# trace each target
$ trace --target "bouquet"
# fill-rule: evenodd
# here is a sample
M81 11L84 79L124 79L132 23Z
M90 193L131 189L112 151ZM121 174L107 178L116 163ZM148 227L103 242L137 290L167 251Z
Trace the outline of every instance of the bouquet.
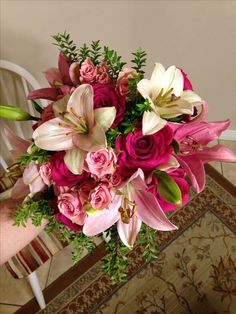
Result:
M107 245L108 254L105 258L104 270L112 277L113 281L122 281L125 277L125 268L128 262L124 254L134 247L137 235L144 245L144 254L149 261L157 254L156 239L156 231L172 231L178 228L171 221L171 213L188 202L190 185L199 193L203 190L205 183L204 164L211 161L236 161L236 155L223 145L207 146L210 142L216 140L222 132L229 127L231 121L206 122L208 111L207 103L194 91L191 83L183 70L175 66L165 69L162 64L156 63L150 79L145 76L146 52L140 49L133 53L130 67L126 67L118 53L107 47L101 48L99 41L93 41L90 47L85 44L78 50L69 34L64 32L53 37L60 51L58 63L58 68L50 68L44 72L50 87L32 91L28 96L40 117L35 117L19 108L6 105L0 105L0 116L8 119L19 120L34 120L32 140L25 140L12 133L11 129L6 129L6 134L13 144L19 157L8 170L7 175L18 179L8 194L13 198L20 198L24 200L14 215L15 225L24 225L29 217L37 227L44 219L48 220L47 230L51 232L55 229L59 230L62 239L74 244L75 248L73 258L76 262L83 247L91 251L95 245L91 238L104 233L111 238ZM48 107L42 108L36 100L45 99L49 101Z

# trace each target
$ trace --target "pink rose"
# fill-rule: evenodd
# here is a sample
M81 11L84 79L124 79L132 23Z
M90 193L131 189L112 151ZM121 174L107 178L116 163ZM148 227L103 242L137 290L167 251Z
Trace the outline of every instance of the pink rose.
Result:
M46 185L50 186L51 182L52 175L51 172L51 168L50 163L46 163L42 165L41 164L39 171L39 173L42 179Z
M96 68L92 62L90 58L88 58L81 64L80 71L80 79L81 83L91 83L95 82L96 77L97 73L97 69Z
M52 178L56 185L63 186L71 187L77 184L81 184L82 183L87 179L89 175L88 173L84 171L81 175L76 175L71 172L67 167L64 161L64 158L65 152L58 152L53 155L53 156L50 161L51 167Z
M150 135L143 135L141 130L137 130L133 133L129 133L125 136L119 136L116 141L115 148L121 152L118 156L118 163L122 175L127 176L135 172L139 167L146 173L153 171L159 165L164 163L168 161L170 157L173 150L171 144L173 140L173 130L168 126L166 126L154 134Z
M69 219L59 212L55 214L55 218L60 222L67 226L68 228L69 229L76 232L82 230L82 226L74 223Z
M100 84L98 83L93 85L94 97L94 108L108 107L113 106L116 108L116 117L112 127L116 126L123 120L125 112L125 98L118 94L117 93L114 85L110 84Z
M137 74L136 70L132 68L125 68L119 73L117 81L117 88L120 94L120 95L125 96L128 94L129 94L130 90L128 89L129 79L133 77L132 73L133 74Z
M83 225L86 217L86 213L82 209L82 204L79 198L79 197L78 193L74 192L69 192L71 193L65 193L58 196L58 208L60 212L74 223L79 225Z
M193 90L192 85L188 78L187 79L187 75L181 68L180 70L183 76L184 82L183 90Z
M96 82L102 84L107 84L111 82L111 79L108 72L108 67L106 63L107 62L102 62L97 68Z
M108 208L115 195L113 190L110 187L108 183L101 183L92 191L90 195L92 207L100 210Z
M178 185L181 191L182 195L182 205L184 205L187 203L189 196L189 185L185 179L184 178L185 172L180 168L179 168L169 174L175 181ZM172 211L177 209L177 205L167 202L164 198L160 196L158 192L157 193L158 180L154 175L150 184L148 184L148 191L155 195L161 207L165 212Z
M95 152L91 152L87 153L86 160L85 158L89 170L92 174L98 176L96 177L101 178L108 174L113 174L115 170L117 159L117 158L112 148L107 148L109 149L101 149Z

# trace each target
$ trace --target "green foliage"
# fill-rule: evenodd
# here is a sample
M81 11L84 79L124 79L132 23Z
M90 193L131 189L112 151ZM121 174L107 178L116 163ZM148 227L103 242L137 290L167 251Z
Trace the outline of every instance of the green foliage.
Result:
M111 279L113 284L124 282L126 281L126 276L127 276L125 272L128 265L128 259L125 254L129 252L129 248L128 248L122 244L120 240L116 230L112 228L111 231L111 240L107 243L106 244L106 249L107 253L103 260L103 271L108 274L108 275Z
M20 165L22 165L26 166L32 161L40 163L47 162L50 157L51 157L52 154L53 153L39 148L35 145L32 145L29 151L21 157L19 161Z
M149 262L155 258L157 258L157 256L159 252L157 248L157 231L151 228L143 223L140 231L138 239L138 243L142 245L144 248L143 256L145 257L147 262Z
M15 212L14 217L14 225L21 226L26 226L27 219L31 219L33 224L36 226L40 226L43 219L47 219L49 222L46 228L46 232L50 233L54 230L58 231L60 236L61 240L70 244L74 245L74 250L72 253L72 259L75 264L79 259L85 247L90 254L94 249L95 245L92 239L86 236L81 232L76 232L69 229L64 224L60 222L55 218L50 204L48 200L43 199L35 200L29 197L26 202L19 206L19 209Z
M177 155L178 154L180 150L178 142L174 139L173 138L172 145L174 149L174 151Z
M51 211L51 207L47 200L43 200L43 199L36 201L35 202L32 198L28 197L27 201L19 206L19 208L14 214L14 225L20 226L24 226L25 228L27 220L30 218L32 219L32 223L36 226L40 226L43 218L50 219L54 216L52 215Z
M90 50L88 46L87 46L85 42L81 48L80 47L79 53L79 57L81 62L83 62L86 58L90 57Z
M115 142L118 136L122 134L118 129L117 127L115 128L110 128L107 132L106 134L108 146L113 147L114 147Z
M132 54L134 57L134 59L130 61L135 64L134 65L133 67L138 73L143 74L144 74L143 68L146 64L147 57L146 59L147 53L145 51L140 48L133 53Z
M71 40L70 34L65 31L63 32L65 33L58 33L57 35L53 35L52 38L57 42L55 43L54 43L65 56L72 62L77 61L78 59L78 55L76 46L72 39Z
M134 104L132 104L128 105L126 110L125 117L123 121L120 125L120 130L122 134L127 134L130 132L134 132L137 122L142 119L143 115L144 112L152 110L150 106L150 102L147 99L143 101L145 102Z
M101 51L100 53L101 48L100 45L100 41L98 40L96 41L92 41L90 53L91 57L91 59L94 65L97 65L99 62L99 58L101 55Z
M137 89L137 85L140 80L143 79L143 74L137 73L132 73L132 77L128 79L128 88L130 92L129 93L127 96L128 96L129 100L133 102L133 103L137 103L141 101L142 101L143 98L142 97L138 91Z
M37 101L31 100L31 102L36 111L40 113L40 115L43 111L43 108L36 102Z
M104 46L104 59L107 63L109 68L109 73L113 79L115 79L117 78L119 73L123 67L126 63L121 61L121 56L118 55L116 51L112 50L111 50L106 46Z

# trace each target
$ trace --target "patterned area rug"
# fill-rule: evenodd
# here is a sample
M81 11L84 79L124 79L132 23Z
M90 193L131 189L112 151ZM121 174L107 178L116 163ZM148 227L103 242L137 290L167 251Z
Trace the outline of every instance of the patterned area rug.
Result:
M121 286L112 285L109 279L101 270L101 261L99 260L73 282L48 304L46 310L39 312L43 314L58 313L62 314L83 313L102 313L106 314L125 313L133 314L154 313L162 314L179 313L210 314L235 313L236 309L236 214L236 190L232 186L228 191L208 174L206 188L198 195L192 195L188 204L174 213L171 219L180 229L174 232L159 232L157 241L161 249L158 258L146 265L142 257L142 246L136 246L130 254L131 260L128 272L129 276L128 282ZM100 247L101 252L105 247Z

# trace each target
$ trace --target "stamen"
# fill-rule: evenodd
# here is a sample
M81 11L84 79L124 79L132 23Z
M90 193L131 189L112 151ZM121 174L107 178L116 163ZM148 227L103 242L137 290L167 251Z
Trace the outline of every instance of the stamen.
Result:
M202 148L201 144L192 137L193 136L188 135L179 143L180 145L180 153L186 155L202 150Z

